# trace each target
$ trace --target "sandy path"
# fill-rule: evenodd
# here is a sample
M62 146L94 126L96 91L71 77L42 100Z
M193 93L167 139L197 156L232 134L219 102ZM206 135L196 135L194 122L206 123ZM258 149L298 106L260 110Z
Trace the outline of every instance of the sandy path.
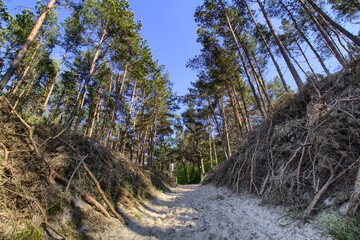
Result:
M188 185L173 188L171 193L161 194L156 198L143 204L140 208L128 212L128 222L127 229L118 230L115 238L122 239L216 239L285 239L322 239L321 234L308 224L301 229L296 227L297 222L290 220L280 208L272 208L265 206L259 206L260 200L252 197L248 195L238 196L233 195L229 190L222 188L217 188L210 186Z

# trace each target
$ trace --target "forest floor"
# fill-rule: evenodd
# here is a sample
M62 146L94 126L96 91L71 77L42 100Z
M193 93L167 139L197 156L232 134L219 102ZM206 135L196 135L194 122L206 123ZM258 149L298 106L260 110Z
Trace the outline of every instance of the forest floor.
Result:
M301 229L297 227L297 221L290 218L290 216L283 208L266 206L261 204L261 200L247 194L237 196L224 188L217 188L207 185L186 185L172 188L170 192L164 193L160 193L154 199L144 202L138 207L126 212L128 226L111 225L102 232L100 236L90 236L99 239L239 239L243 240L252 239L295 239L299 240L304 239L330 239L321 234L321 230L314 224L307 224Z

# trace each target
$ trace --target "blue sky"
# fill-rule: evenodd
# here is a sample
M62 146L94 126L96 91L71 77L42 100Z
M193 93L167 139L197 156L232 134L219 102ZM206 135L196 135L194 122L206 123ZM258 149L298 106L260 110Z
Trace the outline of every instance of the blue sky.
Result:
M135 14L135 18L142 21L142 38L147 39L155 59L158 58L160 63L165 65L170 74L170 79L174 84L173 89L179 95L183 95L187 93L187 89L191 86L190 83L196 81L196 72L186 68L185 66L188 60L200 52L200 45L196 43L196 31L197 27L194 21L193 15L197 6L202 4L203 0L183 0L179 1L171 0L129 0L130 5Z

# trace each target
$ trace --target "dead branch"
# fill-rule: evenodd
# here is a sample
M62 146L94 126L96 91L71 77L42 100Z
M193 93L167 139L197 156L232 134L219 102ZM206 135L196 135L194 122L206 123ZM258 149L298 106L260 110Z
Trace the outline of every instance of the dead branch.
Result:
M331 170L331 172L330 176L327 181L315 196L312 201L309 205L305 211L303 215L302 221L300 222L299 227L301 227L306 221L306 219L310 216L314 209L317 204L323 195L329 187L332 184L340 178L347 172L350 170L359 162L360 158L351 164L351 165L336 176L333 170Z
M83 162L84 169L85 169L88 174L95 184L98 190L98 191L102 198L105 202L109 208L112 213L123 223L125 224L125 222L124 220L116 211L105 195L105 194L101 188L101 187L99 183L95 177L92 173L88 168L85 162Z
M71 182L74 176L81 165L87 157L89 155L87 155L83 157L82 158L81 160L73 172L68 182L64 192L66 193L67 192L69 187L70 187Z
M3 148L4 152L4 160L5 164L6 164L8 157L8 151L4 144L0 142L0 146Z
M70 184L70 188L77 192L78 192L82 199L88 203L93 206L106 217L110 219L110 215L107 211L102 205L89 195L81 191L75 187L71 185ZM68 184L69 182L69 180L68 180L53 170L51 175L55 178L54 179L64 184Z

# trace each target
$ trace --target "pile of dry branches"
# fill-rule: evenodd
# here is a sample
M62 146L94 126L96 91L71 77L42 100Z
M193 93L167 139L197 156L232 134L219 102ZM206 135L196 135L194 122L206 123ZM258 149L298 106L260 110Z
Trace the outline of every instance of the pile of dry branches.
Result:
M207 178L206 183L211 182L218 186L227 186L236 192L247 191L263 197L274 203L295 205L299 209L303 209L303 221L316 210L345 202L350 200L350 206L348 212L353 215L357 212L360 188L360 171L358 174L360 160L360 64L357 60L343 70L318 82L309 82L302 91L292 96L287 96L280 100L273 109L270 117L249 136L249 140L241 145L236 154L211 172Z
M56 136L61 130L49 124L44 120L33 125L23 117L19 116L12 108L8 100L0 95L0 235L7 239L41 236L45 234L53 237L70 238L76 238L78 234L75 226L73 232L69 232L68 226L55 227L52 223L56 223L57 217L65 206L72 208L74 198L81 198L95 209L108 218L112 216L125 223L119 211L122 207L131 207L138 204L137 200L152 196L156 188L165 190L171 179L147 169L141 169L132 163L119 153L108 150L92 140L78 135L65 133L60 136Z

